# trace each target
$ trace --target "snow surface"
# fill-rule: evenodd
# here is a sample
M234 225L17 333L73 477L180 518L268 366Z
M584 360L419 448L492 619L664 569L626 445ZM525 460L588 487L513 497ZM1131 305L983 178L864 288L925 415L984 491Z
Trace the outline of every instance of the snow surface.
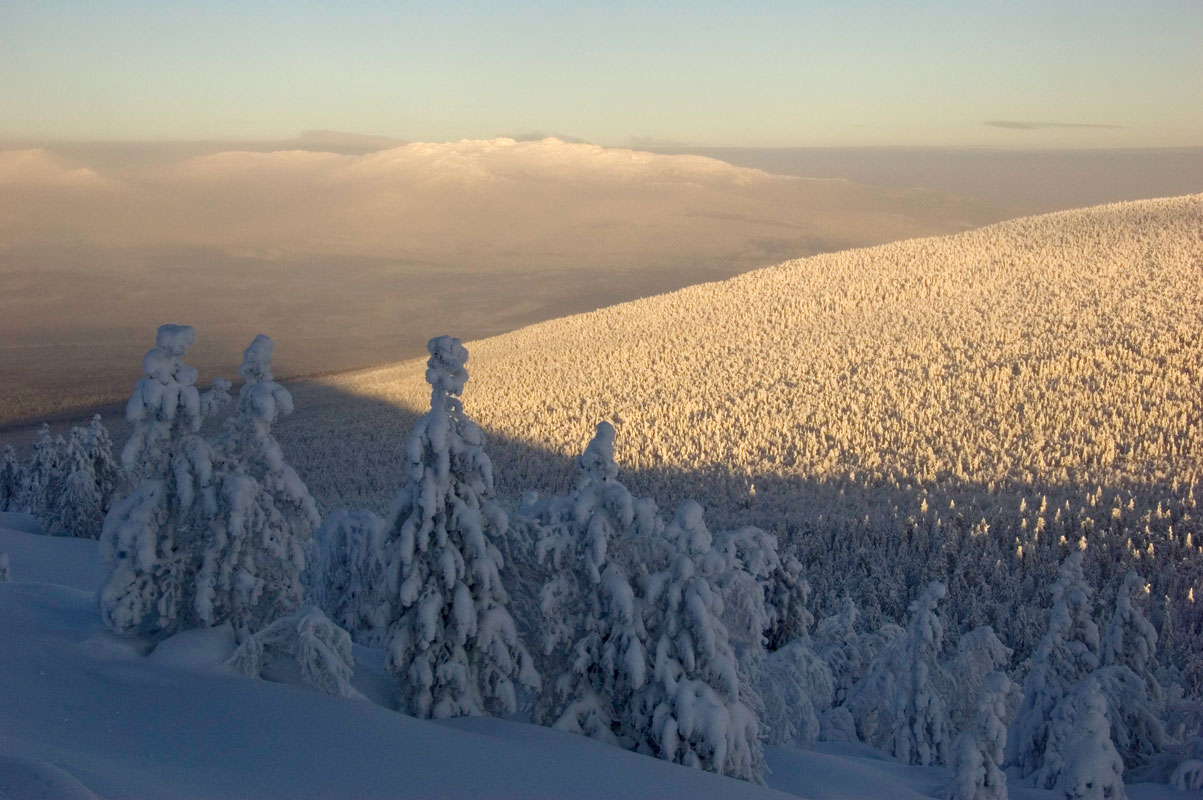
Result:
M330 797L410 798L549 797L594 798L765 798L798 795L810 798L941 798L948 780L947 769L905 766L861 744L822 744L809 752L785 747L765 748L771 773L766 788L641 756L579 736L522 723L482 717L440 721L419 720L363 700L337 700L297 686L242 678L220 664L233 648L228 627L183 632L163 642L147 657L141 640L113 635L102 626L93 593L100 577L96 541L43 536L11 528L25 521L7 514L0 518L0 551L12 554L14 580L0 585L0 781L0 798L307 798ZM389 702L381 652L356 647L356 687L377 702ZM1181 792L1161 784L1126 787L1134 800L1203 797L1203 791ZM1011 786L1011 798L1054 798L1056 794Z

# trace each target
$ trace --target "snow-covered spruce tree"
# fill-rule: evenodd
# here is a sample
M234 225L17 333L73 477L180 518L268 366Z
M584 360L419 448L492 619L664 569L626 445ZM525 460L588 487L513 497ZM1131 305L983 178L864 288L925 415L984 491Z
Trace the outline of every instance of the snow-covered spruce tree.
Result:
M0 457L0 511L18 511L19 496L23 478L23 472L13 447L6 444L3 448L3 453Z
M1107 702L1097 680L1090 675L1079 682L1058 704L1049 719L1045 751L1041 766L1034 776L1037 788L1056 789L1065 800L1099 800L1125 798L1122 776L1124 767L1123 762L1112 741L1111 728L1107 715Z
M544 690L535 707L535 721L625 747L632 747L635 739L623 727L619 709L630 708L649 673L642 600L636 597L624 566L609 559L614 542L620 537L648 535L638 530L633 497L617 479L618 468L614 460L615 429L607 422L599 422L594 437L577 461L581 475L573 495L539 502L531 508L540 535L535 548L538 559L553 573L540 592L543 651L548 660ZM555 653L567 654L562 663L551 658Z
M328 695L346 698L363 697L351 684L354 662L351 639L346 631L333 623L317 607L308 607L279 617L266 627L246 637L226 663L235 670L249 677L259 678L274 660L292 660L304 683Z
M23 471L21 484L15 509L31 515L44 525L48 522L59 486L62 450L52 435L48 424L43 423L39 428L30 461Z
M1007 763L1019 767L1023 777L1029 777L1042 767L1052 711L1075 685L1100 665L1100 633L1091 615L1091 591L1083 577L1083 551L1074 551L1062 563L1053 590L1053 606L1050 612L1048 630L1040 642L1033 657L1031 669L1024 682L1024 695L1017 716L1008 733Z
M60 470L62 476L60 488L48 513L46 528L48 533L85 538L98 538L103 521L102 500L97 484L94 463L88 452L87 430L77 427L72 430Z
M507 595L501 581L502 557L493 540L505 534L509 519L493 495L492 465L484 450L481 430L464 414L459 396L467 379L467 352L458 339L444 336L430 340L427 380L432 386L431 410L419 419L406 444L407 479L385 523L389 538L395 542L400 565L397 610L387 642L387 666L401 684L403 709L419 717L440 717L512 712L517 708L518 685L533 690L540 684L538 674L506 607Z
M180 361L196 335L190 326L164 325L157 330L156 344L143 359L144 375L138 382L126 408L126 417L134 429L122 453L123 465L137 483L130 494L115 504L105 518L99 548L108 576L97 597L105 623L118 633L143 633L162 637L195 623L191 607L199 541L207 532L205 521L217 512L216 488L212 482L212 451L198 434L203 418L228 397L229 383L219 378L203 396L195 389L196 370Z
M629 729L637 733L636 749L671 761L757 782L762 781L765 767L756 714L743 699L754 694L730 644L728 631L722 620L723 608L721 594L698 568L711 546L701 518L700 506L687 500L679 509L665 535L675 528L676 551L667 568L645 579L646 621L653 667L649 682L640 692L634 707L627 710Z
M813 639L815 649L828 665L832 675L836 704L841 705L846 702L852 691L863 678L875 654L868 636L856 630L859 613L855 600L850 596L844 596L838 612L821 619L816 627Z
M886 751L906 763L925 765L943 763L951 737L948 727L948 706L938 690L941 684L939 656L943 635L943 626L935 607L947 592L942 583L932 581L909 607L910 615L904 636L890 637L877 653L864 678L851 693L848 705L861 740Z
M701 573L720 591L723 607L722 617L741 670L753 690L741 689L741 701L757 713L763 737L768 743L810 747L820 736L822 715L835 700L831 672L825 661L815 653L809 632L814 619L806 605L810 589L797 559L779 557L777 537L758 528L746 527L716 534L708 551L696 556ZM709 542L700 505L687 500L664 533L681 541Z
M1168 746L1169 739L1159 718L1165 707L1149 697L1147 684L1126 665L1112 664L1098 668L1089 676L1097 685L1106 702L1106 712L1111 732L1111 739L1124 764L1126 770L1142 767Z
M316 533L307 568L310 601L322 608L335 623L346 629L357 643L377 647L383 643L393 612L396 594L396 559L389 556L383 521L373 511L365 510L354 512L338 509L328 515Z
M1128 571L1117 594L1115 608L1102 637L1102 664L1107 665L1119 664L1128 667L1145 683L1150 699L1157 704L1163 701L1162 689L1154 674L1156 667L1157 631L1135 604L1135 599L1148 594L1144 578L1134 571Z
M826 733L834 739L855 739L854 724L849 718L845 724L841 716L834 724L828 713L834 701L835 690L830 668L825 660L815 653L810 642L800 638L765 654L756 685L762 704L758 714L764 738L767 744L783 744L804 748L809 747Z
M944 666L940 677L943 682L941 693L947 698L951 731L963 731L973 726L978 710L985 680L997 670L1004 670L1010 662L1012 650L1004 645L990 626L983 626L965 633L958 639L955 656ZM1002 719L1010 719L1010 714L1003 714ZM1018 700L1018 686L1013 699Z
M11 580L11 570L9 553L4 552L0 552L0 582L6 582Z
M99 414L95 414L89 424L86 435L88 456L92 464L92 468L100 501L102 514L107 514L115 500L121 478L121 467L115 459L111 437Z
M948 726L948 709L946 700L938 691L940 666L939 657L945 628L935 608L948 592L942 582L931 582L911 605L905 642L904 670L900 694L896 697L895 726L890 749L893 755L909 764L927 765L943 763L951 736Z
M1007 800L1006 779L1001 767L1005 753L1007 730L1006 721L1010 695L1018 689L1003 672L992 672L982 681L974 723L959 734L953 743L949 760L952 781L947 794L948 800Z
M1203 789L1203 761L1195 759L1188 759L1181 762L1170 775L1169 782L1171 786L1182 791Z
M749 649L758 652L765 648L774 650L796 640L809 641L810 628L815 621L806 604L812 589L803 575L803 566L792 556L780 557L777 536L751 526L717 533L712 537L710 549L700 563L707 575L720 590L724 601L724 620L738 649ZM702 508L695 503L691 511L702 528Z
M320 519L314 501L296 472L286 461L270 429L277 419L294 411L290 392L273 379L270 369L274 342L269 337L259 334L245 350L239 373L246 379L239 393L236 412L215 444L218 467L213 480L218 512L210 517L208 534L200 544L194 603L195 616L206 626L230 620L240 640L282 615L295 611L304 599L301 575L305 567L304 549Z

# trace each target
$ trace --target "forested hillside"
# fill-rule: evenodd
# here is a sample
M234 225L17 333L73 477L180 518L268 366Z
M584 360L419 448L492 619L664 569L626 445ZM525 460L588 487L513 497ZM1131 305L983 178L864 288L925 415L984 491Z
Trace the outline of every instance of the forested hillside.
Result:
M1020 219L949 237L921 239L821 256L551 322L474 343L465 404L488 434L500 494L514 498L528 489L564 491L574 478L567 459L582 449L598 420L611 420L618 432L615 454L629 487L670 509L686 497L700 498L717 524L757 524L777 533L807 567L819 614L835 612L844 593L857 595L871 623L901 618L913 593L931 577L949 581L955 628L992 623L1023 656L1034 648L1056 565L1064 553L1084 547L1091 580L1113 592L1131 565L1151 581L1150 614L1160 623L1168 612L1178 641L1167 643L1180 667L1200 676L1201 614L1189 596L1203 593L1203 561L1194 494L1203 462L1203 195L1105 206ZM426 401L420 361L298 389L321 405L344 393L358 397L352 417L327 421L329 435L314 441L318 422L303 423L304 437L280 430L319 500L329 505L386 503L397 472L390 455L409 425L394 406L420 411Z

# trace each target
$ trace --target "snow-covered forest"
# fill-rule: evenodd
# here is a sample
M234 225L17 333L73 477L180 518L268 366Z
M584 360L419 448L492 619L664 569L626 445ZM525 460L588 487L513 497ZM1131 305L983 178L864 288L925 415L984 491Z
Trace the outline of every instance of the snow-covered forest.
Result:
M228 670L307 686L346 702L366 696L354 680L357 658L377 659L392 705L415 718L496 715L572 732L628 751L763 784L769 748L863 745L930 772L944 797L1122 797L1138 781L1203 790L1203 533L1195 517L1203 455L1203 195L1027 218L960 235L822 256L542 325L470 346L445 335L431 340L426 361L287 389L270 372L275 342L260 335L244 351L238 390L221 378L202 392L186 354L199 332L181 324L160 327L124 413L129 436L118 457L101 419L56 439L46 427L24 458L7 448L0 469L0 510L33 515L45 533L98 538L103 571L98 615L115 636L155 653L198 631L225 631ZM305 399L333 386L347 394L341 420L328 413L290 438L287 418L305 415ZM0 578L21 581L21 560L0 556ZM390 400L352 420L357 395Z

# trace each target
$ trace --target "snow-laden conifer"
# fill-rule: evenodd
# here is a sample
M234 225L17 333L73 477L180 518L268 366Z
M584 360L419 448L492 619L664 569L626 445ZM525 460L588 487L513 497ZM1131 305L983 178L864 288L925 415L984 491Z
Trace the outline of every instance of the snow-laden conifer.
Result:
M944 627L935 607L947 594L944 584L933 581L911 605L904 648L904 667L894 713L895 725L890 751L906 763L924 765L943 763L951 736L948 726L948 708L946 699L939 693L940 653L942 646Z
M768 743L810 747L820 736L821 716L835 700L831 670L814 649L809 632L814 620L806 604L811 589L796 558L779 556L777 537L759 528L745 527L710 535L706 529L700 504L687 500L664 532L680 541L710 543L709 549L694 556L700 571L720 593L723 607L722 618L747 686L741 688L740 700L757 714L763 737Z
M5 552L0 552L0 582L6 582L11 580L11 567L9 554Z
M258 335L245 350L240 372L246 381L238 395L237 410L215 447L219 464L214 481L218 511L210 520L208 534L198 551L200 562L196 578L194 609L199 620L207 626L230 620L240 639L301 606L303 591L301 575L305 567L304 549L320 519L313 500L301 479L287 462L270 429L279 418L294 411L290 392L274 380L270 369L274 344L268 336Z
M756 782L763 779L764 763L756 713L743 699L754 693L731 647L728 630L722 621L723 609L721 594L698 568L712 545L696 502L683 503L665 532L677 549L667 568L646 578L647 627L653 671L632 712L631 729L637 732L637 749L673 761Z
M931 582L910 606L908 624L904 634L896 635L891 631L875 656L864 678L851 693L848 704L860 737L867 743L885 750L906 763L923 765L943 763L951 737L948 725L948 705L939 688L947 682L941 679L939 658L943 635L943 624L936 610L937 603L946 595L946 587L940 582Z
M1077 683L1100 665L1100 633L1092 617L1091 590L1083 577L1083 551L1074 551L1062 562L1053 591L1053 606L1050 612L1048 630L1040 642L1033 657L1031 669L1024 682L1024 695L1017 716L1008 733L1007 763L1018 767L1025 778L1042 768L1052 711Z
M229 666L249 677L260 678L273 661L291 660L304 683L328 695L346 698L363 696L350 684L354 666L351 638L346 631L329 620L320 609L311 606L278 618L266 627L245 638L227 662Z
M1111 728L1107 715L1107 702L1096 678L1089 676L1077 683L1055 708L1048 722L1045 749L1041 765L1034 775L1037 788L1056 789L1065 800L1117 800L1126 796L1123 785L1123 762L1112 741Z
M756 685L762 704L758 714L766 743L808 748L823 735L823 724L826 714L834 702L835 689L830 668L825 660L816 653L808 640L799 638L764 655ZM834 738L843 738L835 731L830 731Z
M982 626L964 634L957 640L956 655L943 667L941 679L945 683L941 690L948 702L951 731L963 731L972 727L977 716L986 678L997 670L1004 670L1010 662L1012 650L1004 645L990 626ZM1011 714L1003 714L1001 719L1009 719Z
M1009 696L1018 689L1002 672L992 672L982 681L974 720L971 726L961 731L953 743L948 764L953 778L947 795L948 800L1007 800L1006 779L1002 767L1006 743Z
M540 591L542 645L550 670L535 712L536 721L630 748L635 743L631 732L624 729L621 711L634 705L636 692L644 687L649 672L642 599L636 597L624 565L610 559L615 542L624 536L645 537L652 531L640 530L633 497L617 478L618 469L614 459L615 430L610 422L597 423L595 435L577 461L581 474L575 491L569 497L554 497L534 504L531 509L540 534L535 548L538 559L552 574ZM566 659L553 657L564 652Z
M100 500L102 515L107 513L115 501L121 478L121 468L115 457L111 437L99 414L94 414L86 430L87 453L91 462L97 490Z
M856 630L859 611L855 600L849 596L844 596L839 611L820 620L812 638L815 649L828 665L832 676L835 703L840 706L847 701L852 691L863 679L875 654L872 637Z
M11 445L5 444L0 459L0 511L18 511L19 497L22 484L23 472L14 449Z
M215 379L212 390L203 396L195 389L196 369L180 361L196 336L191 326L165 325L157 329L156 344L143 359L144 375L137 383L126 408L126 417L134 429L122 453L122 464L136 482L132 492L113 506L105 518L99 548L108 574L98 598L104 622L117 632L168 635L193 622L192 600L199 543L207 530L205 522L217 513L217 488L213 484L213 452L198 434L203 418L228 397L229 382Z
M384 521L368 509L355 512L338 509L329 513L316 533L307 570L310 599L324 610L333 621L348 631L356 642L368 646L382 645L392 616L396 595L395 559L390 558L385 538Z
M1142 767L1168 746L1169 740L1160 718L1164 706L1150 698L1147 683L1128 667L1122 664L1110 664L1095 670L1089 677L1098 687L1106 702L1106 713L1110 727L1112 741L1127 770Z
M72 430L60 469L61 483L47 516L46 530L53 534L87 538L99 538L104 515L102 499L95 470L95 464L89 452L87 430L77 427Z
M396 618L389 631L387 665L402 686L404 709L419 717L437 717L514 712L520 687L535 689L540 679L507 609L507 593L501 582L502 556L493 541L505 534L509 519L494 497L492 469L479 428L464 414L459 396L467 379L465 364L469 355L458 339L445 336L430 340L427 378L432 388L431 410L418 420L405 446L406 482L392 508L386 528L397 549L400 567Z
M1158 633L1136 604L1137 598L1144 598L1148 594L1144 578L1134 571L1129 571L1118 591L1114 611L1102 637L1101 648L1102 664L1107 665L1116 664L1126 666L1146 684L1151 701L1159 703L1164 699L1162 689L1155 675Z
M49 520L61 479L61 465L64 447L61 447L52 435L48 424L43 423L38 430L29 464L23 471L21 484L16 505L17 510L32 515L44 524Z
M1177 766L1171 774L1169 781L1170 785L1179 790L1183 791L1203 789L1203 760L1193 759L1185 759Z

